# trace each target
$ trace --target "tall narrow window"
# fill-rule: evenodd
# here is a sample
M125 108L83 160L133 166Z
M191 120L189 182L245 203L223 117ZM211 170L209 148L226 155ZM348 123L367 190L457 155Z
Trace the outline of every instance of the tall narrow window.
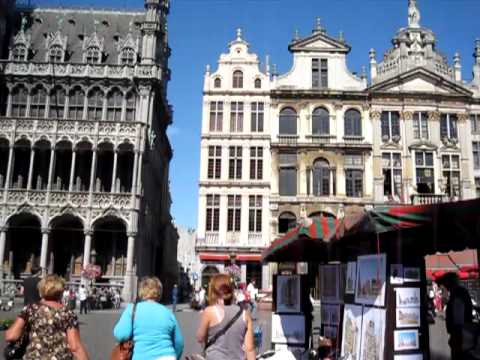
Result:
M214 79L214 88L221 88L221 79L218 77Z
M254 86L256 89L260 89L261 87L261 79L257 78L256 80L255 78L254 85Z
M344 162L346 183L346 197L363 197L363 158L361 154L346 154L344 158Z
M99 48L95 47L90 47L86 50L85 57L85 62L89 64L99 64L101 61L101 53Z
M476 142L472 142L473 154L473 161L474 169L476 170L480 170L480 142L474 141Z
M480 132L480 114L470 114L471 130L472 133L475 134L479 134Z
M206 231L211 231L218 232L219 230L220 207L220 195L207 195L206 218Z
M237 232L241 230L241 195L228 195L227 222L227 232Z
M19 86L14 89L12 93L11 104L11 116L14 117L25 117L26 115L28 93L24 86Z
M452 155L448 154L446 155L442 155L442 163L443 177L445 189L446 194L451 197L460 195L460 160L459 155Z
M49 49L48 56L48 61L52 63L59 63L63 61L63 50L60 46L56 45L54 45Z
M221 169L222 151L222 147L220 146L209 146L208 149L208 166L207 173L208 179L220 179L221 177Z
M398 112L384 111L381 115L381 129L382 139L385 140L393 139L395 137L400 137L400 117Z
M350 109L345 112L344 119L344 132L345 136L353 136L357 137L362 136L361 117L361 115L359 111L354 109Z
M384 196L386 200L393 201L391 200L399 201L401 200L402 190L402 172L401 153L394 153L386 152L382 154L382 166L384 190Z
M415 160L416 178L417 192L421 194L427 193L428 194L435 194L434 177L434 161L433 152L415 151Z
M263 132L264 130L264 103L262 102L252 102L251 105L251 131L254 132Z
M283 196L293 196L297 194L297 155L294 153L279 153L279 194Z
M313 182L312 180L313 187L312 191L314 196L326 196L330 195L330 167L328 162L326 159L320 158L313 163L312 174Z
M249 195L249 232L262 232L262 195Z
M328 88L328 59L312 59L312 88Z
M135 121L136 109L136 96L135 92L131 91L127 93L126 100L126 108L125 121Z
M251 147L250 150L250 179L255 180L262 180L263 178L263 148L261 147Z
M242 177L242 147L240 146L230 146L229 149L229 179L241 179Z
M233 88L243 88L243 75L242 71L238 70L237 70L233 72Z
M329 130L329 125L330 119L328 110L325 109L320 107L315 109L312 114L312 135L329 135L330 131Z
M136 63L136 55L135 51L131 48L124 48L121 53L120 62L120 64L125 65L132 65Z
M45 117L46 107L46 101L47 95L45 89L42 87L37 87L32 91L31 95L30 104L30 117L37 118L43 118Z
M243 102L231 102L230 126L230 132L242 132L243 130Z
M297 135L297 112L293 109L288 107L281 110L279 117L279 135Z
M63 88L56 87L52 91L50 95L49 110L49 117L55 119L62 119L64 116L65 103L66 99L66 94Z
M88 120L102 120L103 112L103 107L104 95L102 91L97 88L89 92L88 99Z
M441 138L456 139L458 138L457 121L457 115L455 114L442 114L441 117L440 124Z
M107 101L107 120L110 121L121 121L122 119L123 96L123 94L117 89L114 90L108 94Z
M210 113L209 130L212 131L222 131L223 123L223 102L221 101L212 101L214 102L210 102Z
M429 137L428 124L428 113L426 112L415 112L413 115L413 124L414 138L417 139L428 139Z
M81 120L83 117L85 102L85 95L82 89L76 88L70 92L69 98L68 113L68 117L73 120Z
M319 59L312 59L312 88L320 88L320 72Z

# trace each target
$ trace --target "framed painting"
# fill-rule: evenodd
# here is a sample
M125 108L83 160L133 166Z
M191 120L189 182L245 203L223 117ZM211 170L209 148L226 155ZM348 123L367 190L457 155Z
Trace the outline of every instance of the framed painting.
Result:
M276 309L276 313L300 313L301 309L301 284L299 275L278 275L277 278Z
M384 306L386 282L386 254L380 254L374 255L359 256L357 263L357 270L355 294L355 302L361 304L369 305Z

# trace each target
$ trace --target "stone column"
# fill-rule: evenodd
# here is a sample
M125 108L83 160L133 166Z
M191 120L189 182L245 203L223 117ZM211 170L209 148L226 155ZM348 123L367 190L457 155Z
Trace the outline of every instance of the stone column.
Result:
M126 272L124 282L123 295L124 301L128 301L132 300L133 296L133 278L134 274L133 271L134 263L134 259L135 241L136 233L130 232L126 234L128 235L127 257Z
M136 170L138 166L138 151L134 150L134 162L132 172L132 179L131 188L130 192L132 193L136 192L133 190L135 189L137 177Z
M6 240L7 228L5 227L0 227L0 289L4 290L3 289L3 280L4 264L4 260L6 244Z
M52 186L53 174L54 165L55 159L55 148L53 147L52 146L51 150L49 167L48 180L47 187L47 191L51 191Z
M115 193L116 191L115 187L116 183L117 164L118 158L118 151L116 148L114 151L114 157L112 174L111 193Z
M76 153L75 149L73 149L72 154L71 169L70 173L69 186L69 192L72 192L74 183L75 170L76 160Z
M92 161L91 168L89 192L92 193L94 190L95 182L95 178L97 154L96 148L95 148L93 149L92 150Z
M40 266L42 270L42 274L46 274L47 270L48 250L49 237L50 229L48 228L42 228L42 242L41 249Z
M142 163L143 153L141 152L139 152L137 168L136 171L135 186L133 189L134 194L139 195L141 188L140 183L142 167Z
M85 234L84 246L83 259L83 265L84 269L89 263L90 265L90 259L91 247L93 231L91 230L86 230L84 234Z
M14 148L13 146L9 146L9 155L8 160L7 171L4 188L4 202L8 201L7 200L8 189L10 188L11 177L13 164L13 159L14 151L13 153Z
M29 190L31 189L33 174L33 168L35 157L35 151L33 146L32 145L31 152L29 168L28 179L27 186L27 190Z

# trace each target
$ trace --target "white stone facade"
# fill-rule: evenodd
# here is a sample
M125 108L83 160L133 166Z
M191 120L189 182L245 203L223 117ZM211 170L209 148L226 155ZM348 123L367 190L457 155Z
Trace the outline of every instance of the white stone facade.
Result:
M386 52L381 62L377 63L375 51L370 50L370 77L364 69L359 77L351 73L346 66L346 57L350 50L342 35L338 38L331 37L318 21L311 35L301 39L297 34L288 47L294 58L292 68L285 74L270 73L268 63L263 74L259 69L256 55L247 53L248 46L240 35L230 45L230 52L221 56L217 70L213 73L207 68L204 87L197 251L208 276L227 265L235 258L237 263L245 264L239 258L249 251L257 253L297 223L316 216L339 218L359 208L388 204L393 205L467 199L480 195L480 42L476 43L475 53L474 78L470 83L462 80L460 56L455 54L452 66L437 49L434 32L420 26L420 11L413 1L409 8L408 26L399 30L392 41L394 47ZM249 154L243 154L243 179L229 180L229 145L238 145L244 149L259 144L264 147L264 175L261 183L248 179ZM265 128L263 134L252 133L248 127L240 131L231 131L228 126L234 113L231 109L232 101L243 101L246 105L260 97L265 104ZM263 198L262 215L262 238L252 246L249 241L248 195L261 194ZM227 232L229 207L227 195L241 194L241 225L238 233ZM208 179L208 146L222 146L220 159L222 172L220 179ZM211 101L223 101L223 131L211 131ZM244 75L243 88L233 87L234 70L241 70ZM212 224L208 218L218 208L218 230L206 231ZM262 94L251 89L252 80L257 76L262 80ZM244 123L250 124L250 111L244 110ZM215 87L216 78L221 79L220 87ZM269 286L268 281L263 278L263 287ZM264 276L268 277L268 269L263 267ZM213 195L219 195L217 204Z

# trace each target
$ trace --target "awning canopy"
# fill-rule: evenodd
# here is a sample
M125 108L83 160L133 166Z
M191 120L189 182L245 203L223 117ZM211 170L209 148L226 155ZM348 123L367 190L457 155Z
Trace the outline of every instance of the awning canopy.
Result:
M269 247L262 252L262 260L265 262L305 262L322 261L327 254L326 249L326 244L323 240L331 236L335 231L339 224L338 220L330 217L325 217L321 217L312 219L312 223L307 225L303 224L297 226L289 231L284 235L271 243Z

